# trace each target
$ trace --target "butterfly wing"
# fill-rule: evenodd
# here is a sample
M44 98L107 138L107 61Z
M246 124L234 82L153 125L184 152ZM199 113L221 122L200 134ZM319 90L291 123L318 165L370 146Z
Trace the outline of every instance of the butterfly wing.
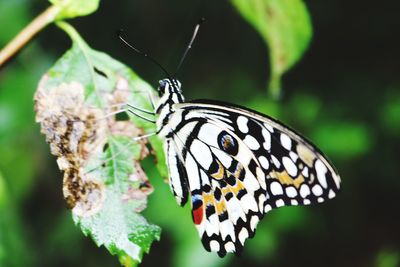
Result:
M274 208L293 205L305 205L322 202L335 196L340 186L340 177L326 158L315 146L292 130L273 119L249 110L223 103L205 102L191 102L173 105L175 110L173 114L179 123L174 127L172 136L168 138L169 153L175 157L168 156L168 165L180 166L181 171L172 171L170 179L171 187L181 206L185 201L184 194L190 191L193 219L201 237L204 247L210 251L216 251L221 257L228 252L240 253L247 238L253 236L258 222L264 214Z

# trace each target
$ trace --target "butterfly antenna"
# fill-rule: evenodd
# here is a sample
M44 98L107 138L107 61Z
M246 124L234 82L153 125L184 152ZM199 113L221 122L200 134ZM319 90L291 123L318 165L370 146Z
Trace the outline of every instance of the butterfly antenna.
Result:
M143 52L132 45L122 36L123 31L122 29L118 31L117 34L120 40L123 42L130 48L140 55L148 59L164 71L164 72L170 80L172 80L171 76L172 77L164 67L154 59L148 55L149 54Z
M200 27L200 25L206 20L203 18L202 17L196 25L194 29L192 37L185 51L182 56L175 73L174 77L176 77L177 74L186 56L191 48L194 41L196 37Z

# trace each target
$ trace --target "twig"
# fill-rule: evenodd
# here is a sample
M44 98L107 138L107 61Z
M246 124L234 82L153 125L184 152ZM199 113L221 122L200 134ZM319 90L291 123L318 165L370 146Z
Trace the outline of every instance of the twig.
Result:
M58 6L53 5L48 8L42 13L38 16L27 26L13 39L0 51L0 67L15 54L28 42L41 30L50 23L54 21L56 17L60 10Z

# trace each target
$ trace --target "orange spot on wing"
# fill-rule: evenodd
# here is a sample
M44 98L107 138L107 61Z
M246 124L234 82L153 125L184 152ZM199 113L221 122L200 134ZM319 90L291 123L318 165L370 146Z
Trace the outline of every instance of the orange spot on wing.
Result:
M204 193L202 194L204 206L207 207L209 205L214 205L214 198L211 194L207 193Z
M237 180L237 182L235 186L230 186L229 185L230 189L234 195L236 197L238 194L240 190L244 189L244 187L241 181L239 180Z
M273 172L271 176L277 179L282 184L289 185L293 185L297 188L299 188L301 184L305 181L304 177L300 174L294 180L291 176L290 178L289 174L285 171L281 172Z
M225 201L223 199L219 202L216 202L215 206L216 208L217 214L219 215L223 213L225 210L226 212L226 208Z
M212 177L218 180L223 179L224 177L224 170L225 170L223 165L217 160L218 166L219 164L218 171L215 173L211 174Z

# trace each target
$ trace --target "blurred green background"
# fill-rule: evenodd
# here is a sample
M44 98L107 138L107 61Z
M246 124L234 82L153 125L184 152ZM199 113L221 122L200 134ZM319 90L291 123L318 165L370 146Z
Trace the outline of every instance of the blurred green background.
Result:
M143 78L155 86L164 74L147 60L129 51L115 36L116 29L124 28L131 41L154 57L170 70L174 70L189 38L195 22L203 16L206 20L194 45L179 74L185 96L189 99L201 98L221 99L254 109L278 118L310 138L325 152L335 164L343 180L341 193L333 200L317 206L283 208L269 213L259 225L255 238L247 242L242 257L228 257L222 260L215 255L204 252L192 222L188 207L183 209L177 206L168 188L148 161L147 172L155 188L144 215L148 220L162 227L161 241L153 244L149 255L145 256L141 266L261 266L365 266L388 267L400 266L400 218L398 209L400 190L400 72L399 3L392 1L365 1L361 4L356 2L332 0L322 1L305 1L312 18L314 35L310 46L302 59L284 76L282 96L278 102L268 97L266 87L269 77L269 55L262 38L238 13L228 1L179 1L133 0L129 1L102 1L99 11L89 16L70 21L90 45L127 64ZM15 58L0 70L0 266L119 266L118 260L102 248L98 248L74 226L70 213L65 207L61 191L62 177L34 118L33 95L40 78L70 46L70 41L66 34L54 26L49 26ZM45 0L0 0L0 47L4 46L15 34L49 5Z

